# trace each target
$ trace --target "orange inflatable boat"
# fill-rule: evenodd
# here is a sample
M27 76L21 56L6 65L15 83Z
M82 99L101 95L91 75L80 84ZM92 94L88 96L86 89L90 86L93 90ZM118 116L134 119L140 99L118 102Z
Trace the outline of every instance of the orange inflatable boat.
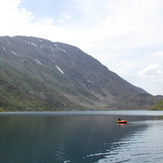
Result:
M117 123L127 123L129 121L125 120L118 120Z

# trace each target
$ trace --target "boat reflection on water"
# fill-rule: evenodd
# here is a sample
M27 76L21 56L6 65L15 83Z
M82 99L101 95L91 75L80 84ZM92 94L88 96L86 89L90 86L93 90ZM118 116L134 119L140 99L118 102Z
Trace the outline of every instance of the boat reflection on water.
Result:
M116 124L120 127L124 127L127 126L127 123L118 123Z

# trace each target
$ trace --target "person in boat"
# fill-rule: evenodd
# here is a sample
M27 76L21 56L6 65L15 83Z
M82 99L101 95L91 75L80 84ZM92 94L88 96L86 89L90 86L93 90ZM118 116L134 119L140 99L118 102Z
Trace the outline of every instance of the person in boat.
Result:
M118 117L118 121L121 121L120 117L119 119Z

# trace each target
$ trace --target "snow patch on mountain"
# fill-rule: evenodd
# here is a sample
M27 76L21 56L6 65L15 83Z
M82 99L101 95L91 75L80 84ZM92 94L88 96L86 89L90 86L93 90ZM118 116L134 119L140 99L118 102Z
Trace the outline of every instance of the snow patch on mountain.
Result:
M56 66L56 67L60 73L61 72L63 75L64 73L59 66Z
M63 49L58 47L56 43L55 45L58 50L59 50L63 51L64 53L67 52Z
M36 47L38 47L35 43L28 41L25 40L25 42L32 45Z
M6 51L5 47L2 47L2 48L6 53Z
M13 51L11 51L11 53L17 56L19 55Z
M50 46L50 48L52 52L53 55L54 52L54 48Z
M35 60L37 63L42 64L39 60L35 59Z

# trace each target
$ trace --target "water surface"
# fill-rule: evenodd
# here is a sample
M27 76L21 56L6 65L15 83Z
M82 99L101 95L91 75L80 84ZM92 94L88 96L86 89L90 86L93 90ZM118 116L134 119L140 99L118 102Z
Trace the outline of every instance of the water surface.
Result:
M109 112L35 112L1 113L0 116L0 162L5 163L73 163L85 163L130 162L163 162L163 141L162 137L163 133L163 121L162 117L157 115L163 115L163 112L135 111L111 111ZM123 119L127 119L129 121L127 125L117 125L116 121L119 117Z

